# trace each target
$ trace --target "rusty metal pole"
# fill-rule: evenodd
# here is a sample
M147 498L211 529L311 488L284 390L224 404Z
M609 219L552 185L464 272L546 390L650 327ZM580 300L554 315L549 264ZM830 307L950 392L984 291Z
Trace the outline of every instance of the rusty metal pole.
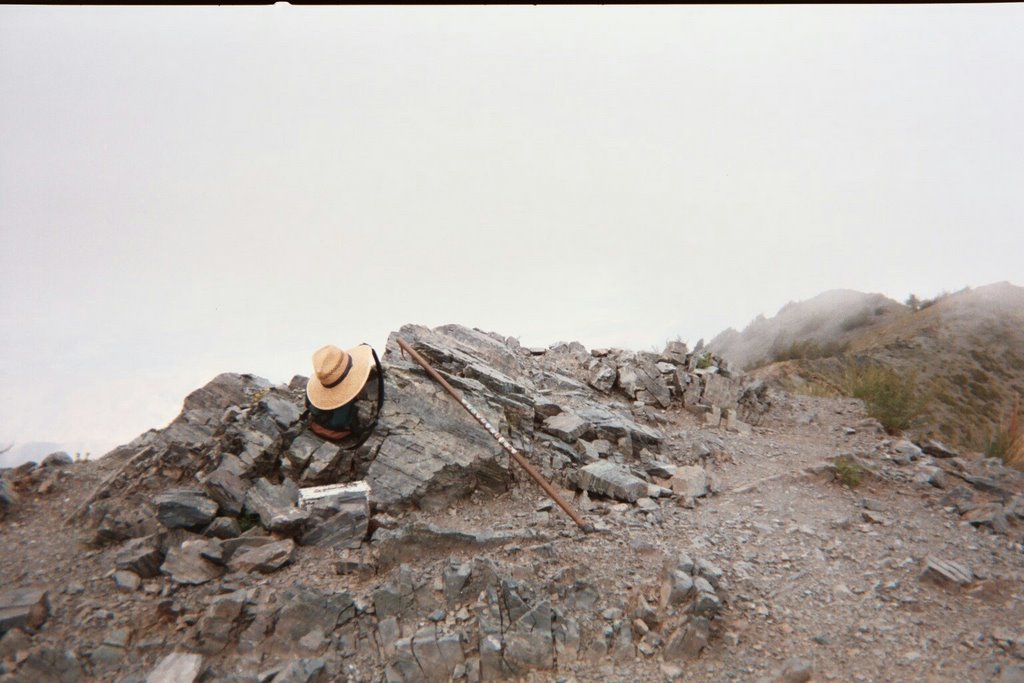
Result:
M417 352L400 338L395 337L401 349L406 352L438 383L451 395L473 416L545 492L584 532L589 533L595 530L593 525L587 523L572 506L563 500L551 485L488 421Z

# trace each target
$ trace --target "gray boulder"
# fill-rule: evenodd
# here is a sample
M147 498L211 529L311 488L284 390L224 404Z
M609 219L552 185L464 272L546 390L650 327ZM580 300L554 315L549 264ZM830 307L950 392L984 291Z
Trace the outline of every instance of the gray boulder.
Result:
M63 451L58 451L50 454L45 457L39 465L43 467L61 467L73 464L73 459L69 454Z
M609 392L614 386L617 376L616 369L602 362L594 362L589 372L588 384L595 389L604 393Z
M628 502L635 502L638 498L648 496L648 483L630 473L624 468L609 461L601 460L587 465L579 470L579 487L589 492Z
M220 506L222 514L230 516L237 516L241 514L245 501L248 484L227 466L223 464L204 479L203 485L207 495Z
M173 489L155 497L154 502L157 508L157 517L162 524L170 529L183 528L187 529L207 526L215 517L219 509L218 504L199 490L191 489Z
M544 420L543 425L543 430L547 433L560 439L565 442L570 444L575 442L580 436L588 431L589 427L585 420L574 414L569 412L563 412L559 414Z
M691 465L680 467L670 480L670 486L674 492L679 495L693 498L705 496L708 491L708 479L706 471L700 466Z

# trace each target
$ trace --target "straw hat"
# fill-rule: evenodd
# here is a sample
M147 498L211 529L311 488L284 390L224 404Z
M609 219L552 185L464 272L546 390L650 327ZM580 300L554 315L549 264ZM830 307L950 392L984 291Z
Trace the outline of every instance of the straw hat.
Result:
M314 373L307 383L307 396L313 405L322 410L332 410L342 406L354 399L366 384L373 362L371 347L365 343L346 351L332 345L323 346L313 354L313 363Z

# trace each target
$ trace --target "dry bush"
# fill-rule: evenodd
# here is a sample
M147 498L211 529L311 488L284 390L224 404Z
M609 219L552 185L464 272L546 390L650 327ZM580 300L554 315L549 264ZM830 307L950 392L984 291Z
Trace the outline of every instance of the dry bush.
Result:
M989 442L986 451L986 455L1002 459L1008 465L1024 471L1024 426L1020 419L1020 400L1017 398L1007 420L1001 421L1000 427Z

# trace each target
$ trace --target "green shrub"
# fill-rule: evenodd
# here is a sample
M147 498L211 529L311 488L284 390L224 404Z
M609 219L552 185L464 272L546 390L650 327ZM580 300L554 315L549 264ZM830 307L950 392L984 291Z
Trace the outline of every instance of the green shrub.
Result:
M864 401L869 415L878 420L889 433L899 432L909 427L914 418L923 413L927 400L918 392L916 372L901 374L890 367L874 365L852 368L847 371L844 378L845 389L848 394Z
M697 363L695 367L697 369L708 369L711 365L711 352L706 352L700 356Z
M860 485L863 479L863 469L855 462L847 458L843 457L835 460L836 476L840 483L850 488L855 488Z
M794 341L787 349L773 351L772 356L773 362L792 360L810 360L840 355L845 352L848 347L848 343L830 342L822 345L812 340Z
M239 527L243 533L255 527L260 525L260 517L256 514L246 510L241 513L238 518Z

